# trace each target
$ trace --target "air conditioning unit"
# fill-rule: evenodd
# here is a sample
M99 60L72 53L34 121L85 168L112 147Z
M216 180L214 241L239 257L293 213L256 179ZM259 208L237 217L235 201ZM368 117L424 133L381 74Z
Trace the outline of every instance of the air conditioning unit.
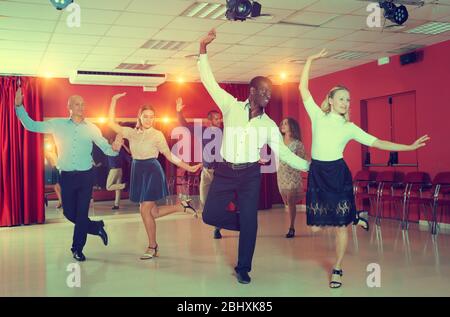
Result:
M71 84L101 85L124 86L134 86L157 87L166 81L166 74L146 73L136 73L114 72L90 71L78 70L71 74L69 79Z

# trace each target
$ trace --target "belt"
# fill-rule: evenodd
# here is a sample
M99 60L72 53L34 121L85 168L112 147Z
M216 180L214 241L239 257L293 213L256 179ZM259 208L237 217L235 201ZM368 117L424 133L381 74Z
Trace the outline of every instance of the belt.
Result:
M61 170L60 173L65 173L73 175L78 174L82 174L87 173L92 171L93 170L91 167L91 169L83 171L79 171L75 170L73 171L67 171Z
M228 162L224 160L223 163L227 165L229 167L234 170L241 170L246 168L251 167L259 163L257 162L239 163L234 163Z

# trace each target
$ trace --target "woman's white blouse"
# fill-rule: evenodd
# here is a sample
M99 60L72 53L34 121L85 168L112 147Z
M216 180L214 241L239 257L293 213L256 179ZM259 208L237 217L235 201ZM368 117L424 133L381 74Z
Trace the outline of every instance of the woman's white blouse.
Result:
M167 142L162 132L153 128L145 129L146 130L135 129L128 127L122 127L123 137L129 140L131 154L134 159L140 159L140 160L153 158L157 158L160 152L165 155L170 154L170 150L168 146Z
M354 140L365 145L370 146L377 140L377 138L369 134L353 123L345 121L344 117L338 114L331 112L327 114L323 112L315 102L311 96L308 99L303 101L304 104L312 123L312 159L323 161L333 161L343 158L343 152L348 142L353 139Z

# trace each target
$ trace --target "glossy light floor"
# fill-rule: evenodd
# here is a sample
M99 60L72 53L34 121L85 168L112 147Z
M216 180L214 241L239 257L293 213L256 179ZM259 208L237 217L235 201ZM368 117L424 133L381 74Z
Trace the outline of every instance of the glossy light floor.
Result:
M51 204L48 212L49 224L10 228L0 228L0 296L180 296L184 297L215 296L370 296L450 296L450 235L441 232L434 240L427 230L419 230L418 225L412 225L406 235L398 227L398 222L384 220L380 229L373 226L369 232L349 229L350 235L349 245L344 264L344 283L342 289L332 290L328 288L329 273L334 260L334 236L330 229L312 235L306 227L304 213L298 213L297 237L293 239L284 238L288 224L288 216L283 207L259 212L259 231L251 276L252 284L240 285L232 274L237 254L237 232L223 231L224 239L212 240L212 228L187 214L175 214L158 220L158 241L162 256L142 262L139 257L146 247L146 235L135 205L125 204L115 215L110 210L111 202L96 203L94 218L102 215L111 242L106 248L98 237L90 236L84 252L89 260L80 264L80 287L69 288L67 281L74 274L70 265L74 262L69 251L73 225L63 219L60 211L55 211ZM372 263L380 264L381 288L370 288L367 284L367 266Z

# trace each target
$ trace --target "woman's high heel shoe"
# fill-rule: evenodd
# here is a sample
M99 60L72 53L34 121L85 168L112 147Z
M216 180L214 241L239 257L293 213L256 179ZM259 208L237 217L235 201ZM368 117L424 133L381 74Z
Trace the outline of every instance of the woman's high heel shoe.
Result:
M152 259L154 257L158 257L158 246L157 243L155 247L151 247L149 246L146 251L140 258L142 260Z
M191 209L194 213L194 215L197 219L198 217L197 210L189 203L193 200L189 199L189 200L181 201L181 204L184 209L183 212L187 212L187 209Z
M287 234L286 233L286 238L293 238L295 235L295 229L293 228L289 228L289 230Z
M356 217L355 222L354 220L354 225L360 225L364 230L369 231L369 221L359 215L365 211L358 211Z
M343 273L342 268L341 270L333 269L332 272L332 277L330 282L329 285L330 288L340 288L342 286L342 282L337 280L335 276L333 280L333 275L336 275L341 277L342 279Z

